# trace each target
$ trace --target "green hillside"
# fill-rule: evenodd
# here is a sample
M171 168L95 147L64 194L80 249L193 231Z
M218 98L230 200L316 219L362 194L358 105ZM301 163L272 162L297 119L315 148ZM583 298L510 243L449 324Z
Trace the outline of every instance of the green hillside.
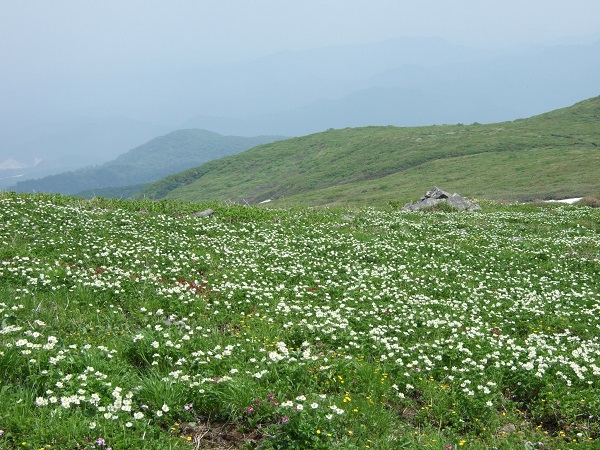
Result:
M515 201L586 195L600 189L600 97L595 97L565 108L530 118L494 124L440 125L421 127L370 127L333 130L265 145L173 175L145 187L138 196L149 198L169 198L187 201L220 200L244 201L254 203L270 199L273 205L382 205L393 201L402 202L414 199L433 185L471 197Z
M245 137L235 136L225 136L209 131L197 129L184 129L175 131L153 139L125 153L113 160L98 166L92 166L39 179L19 182L13 189L18 192L43 192L68 194L87 193L118 197L131 195L130 186L148 183L212 160L235 154L264 143L274 141L283 138L274 136ZM114 189L125 186L129 187L125 189Z

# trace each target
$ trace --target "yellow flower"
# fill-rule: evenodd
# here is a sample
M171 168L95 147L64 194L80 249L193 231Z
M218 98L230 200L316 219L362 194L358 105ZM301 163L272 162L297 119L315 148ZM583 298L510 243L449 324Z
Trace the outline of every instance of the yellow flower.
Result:
M317 434L321 434L321 430L319 429L317 429L316 432Z

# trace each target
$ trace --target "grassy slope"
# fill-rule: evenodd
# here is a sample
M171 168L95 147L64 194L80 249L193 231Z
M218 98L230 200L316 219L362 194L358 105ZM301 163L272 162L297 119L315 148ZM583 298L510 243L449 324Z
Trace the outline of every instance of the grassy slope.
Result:
M402 128L392 127L373 127L333 130L261 146L231 157L209 163L149 185L141 193L151 198L169 198L188 201L217 199L255 202L270 198L277 199L273 204L356 204L383 205L393 200L402 202L417 198L424 190L434 185L469 196L494 199L517 200L581 195L599 188L600 162L598 148L600 141L600 96L569 107L526 119L487 125L450 125Z
M598 189L598 183L589 172L590 167L600 168L600 152L554 149L535 149L525 153L512 153L480 154L434 161L385 177L354 184L337 186L317 191L301 194L272 203L282 205L305 205L328 204L361 206L399 202L417 198L436 184L475 199L483 198L501 201L515 200L526 201L576 197ZM535 172L535 177L523 176Z

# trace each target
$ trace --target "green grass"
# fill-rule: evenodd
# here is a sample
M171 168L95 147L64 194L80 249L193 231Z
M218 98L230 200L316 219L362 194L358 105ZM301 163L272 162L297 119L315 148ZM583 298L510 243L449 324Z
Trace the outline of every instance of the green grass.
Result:
M192 203L79 199L61 196L0 194L0 448L120 449L217 448L472 449L595 448L600 438L600 346L598 316L600 305L600 209L559 205L502 205L485 201L477 213L446 212L410 213L391 208L313 208L265 209L226 203ZM216 211L210 218L197 218L192 213L210 207Z
M600 166L600 151L593 149L584 150L538 149L525 152L482 154L432 161L408 170L377 179L364 182L338 186L283 198L273 202L271 206L326 204L330 206L355 206L384 205L388 202L404 202L408 199L415 200L433 186L438 185L469 198L502 201L517 201L526 202L542 200L577 197L597 189L597 180L589 175L591 171ZM535 173L534 177L526 176Z
M511 201L525 201L557 197L582 196L599 189L600 162L599 158L600 132L597 125L600 118L600 96L566 108L530 118L495 124L449 125L404 128L388 127L349 128L324 132L257 147L237 155L208 163L148 185L138 194L138 198L168 198L186 201L197 201L214 199L253 203L271 198L281 205L368 205L381 207L392 201L408 202L417 198L427 189L434 185L471 197Z

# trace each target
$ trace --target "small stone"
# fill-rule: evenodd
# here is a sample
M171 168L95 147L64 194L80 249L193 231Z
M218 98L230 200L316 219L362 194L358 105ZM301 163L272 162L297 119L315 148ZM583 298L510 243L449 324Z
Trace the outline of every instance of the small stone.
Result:
M513 433L517 431L517 429L515 425L511 423L508 424L502 427L498 430L499 432L508 434Z
M207 209L202 211L194 213L193 215L196 217L206 217L210 216L214 214L214 210L210 209Z

